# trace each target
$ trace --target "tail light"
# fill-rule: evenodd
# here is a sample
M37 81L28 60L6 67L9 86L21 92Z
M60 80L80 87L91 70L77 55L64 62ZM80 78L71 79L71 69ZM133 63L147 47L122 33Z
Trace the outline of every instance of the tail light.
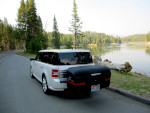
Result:
M59 75L58 70L52 70L52 77L53 77L57 78Z
M105 78L105 81L110 81L110 78Z
M78 86L82 86L87 84L85 82L79 83L75 83L69 80L67 80L67 82L73 85Z

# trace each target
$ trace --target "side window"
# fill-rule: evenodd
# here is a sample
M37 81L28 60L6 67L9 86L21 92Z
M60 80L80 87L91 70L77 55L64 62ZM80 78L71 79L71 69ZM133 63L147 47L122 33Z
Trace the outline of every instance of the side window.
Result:
M44 63L47 63L52 64L52 53L48 52L42 52L44 53L40 53L40 57L39 60Z
M49 57L48 53L44 52L43 55L42 62L47 63L49 63Z
M37 54L35 59L38 61L40 61L39 57L40 59L40 53L39 53Z
M47 61L49 64L53 64L54 66L54 59L53 59L55 55L55 53L51 52L47 53L48 58L47 56Z
M37 61L41 61L41 62L50 64L54 65L58 65L58 54L57 53L49 52L42 52L44 53L41 52L39 53L38 53L36 57Z
M36 60L39 61L43 62L44 58L44 53L40 52L39 52L36 57Z
M59 64L58 59L58 53L53 53L51 59L53 65L58 65Z

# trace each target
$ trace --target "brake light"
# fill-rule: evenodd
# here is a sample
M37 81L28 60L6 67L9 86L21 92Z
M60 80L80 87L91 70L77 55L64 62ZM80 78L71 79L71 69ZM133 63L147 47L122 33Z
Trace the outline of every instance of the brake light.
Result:
M105 81L110 81L110 78L105 78Z
M59 70L52 70L52 77L53 77L57 78L59 74L58 71Z
M67 82L73 85L78 86L86 85L86 83L85 82L79 83L75 83L69 80L67 80Z

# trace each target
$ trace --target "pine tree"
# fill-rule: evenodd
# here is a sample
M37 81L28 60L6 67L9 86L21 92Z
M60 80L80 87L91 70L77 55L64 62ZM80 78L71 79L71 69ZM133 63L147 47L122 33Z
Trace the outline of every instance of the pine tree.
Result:
M43 28L42 21L40 16L37 16L37 30L38 34L41 34L43 32Z
M73 18L72 19L71 26L69 30L74 34L74 47L76 50L77 46L77 40L81 35L81 31L82 25L81 27L82 22L80 22L80 18L78 17L77 10L77 6L75 0L73 2L73 12L72 16Z
M41 48L45 49L47 46L47 37L48 37L44 31L43 28L42 21L39 15L38 17L36 11L37 10L36 7L35 0L26 0L26 4L25 5L24 0L21 0L20 5L20 7L18 11L18 27L16 34L18 34L18 30L19 28L20 36L18 37L23 37L24 40L26 45L26 50L29 52L36 52ZM22 36L23 35L25 36Z
M26 0L25 7L25 13L26 25L26 31L27 29L27 19L29 6L29 0Z
M26 12L24 0L21 0L20 4L20 8L18 10L18 16L17 14L18 18L17 20L18 24L18 28L23 31L27 30L26 29Z
M20 2L20 6L18 10L17 20L18 34L20 36L17 37L19 42L22 42L22 45L24 45L24 41L26 38L26 9L25 5L24 0L21 0Z
M60 49L60 35L58 29L57 22L54 14L53 25L53 30L52 34L53 38L53 44L55 49Z
M70 40L69 39L66 43L66 49L72 49L72 44Z
M39 37L41 44L42 49L46 49L47 47L48 36L46 32L43 30L43 26L42 21L40 16L38 16L37 19L37 34L38 36L36 37Z
M36 37L37 23L37 17L36 10L37 10L35 6L34 0L30 0L29 3L29 5L27 13L27 37L30 39L34 39Z
M28 11L29 5L29 0L26 0L26 5L25 3L26 8L25 6L26 10L27 11Z
M32 48L34 47L31 47L32 45L30 41L34 42L34 41L37 36L37 19L36 8L34 0L31 0L27 1L26 5L27 13L27 17L26 21L27 27L26 36L27 34L26 43L26 47L27 51L32 51Z
M4 27L3 20L0 19L0 51L4 50L4 46L3 41L4 43L3 39L4 35L3 31Z

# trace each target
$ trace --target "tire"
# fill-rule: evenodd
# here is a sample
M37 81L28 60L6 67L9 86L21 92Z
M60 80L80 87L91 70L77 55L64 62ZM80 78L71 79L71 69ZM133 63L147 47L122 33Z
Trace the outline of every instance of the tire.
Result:
M45 76L43 76L42 81L42 88L44 93L46 94L50 93L49 92L47 81Z
M32 66L30 66L30 74L31 78L34 78L33 73Z

